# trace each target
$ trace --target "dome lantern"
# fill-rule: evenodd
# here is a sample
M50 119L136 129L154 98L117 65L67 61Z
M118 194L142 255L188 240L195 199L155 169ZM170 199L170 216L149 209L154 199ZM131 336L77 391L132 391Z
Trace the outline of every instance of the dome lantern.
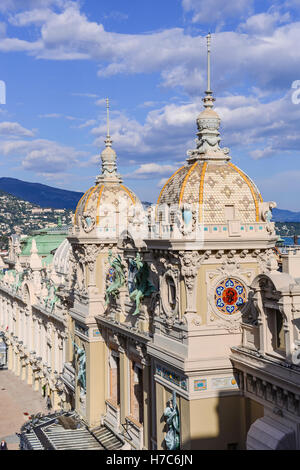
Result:
M194 163L198 160L222 160L226 161L230 160L229 149L225 148L220 148L219 144L221 139L219 129L221 120L217 112L213 109L215 98L213 97L213 93L211 89L210 78L211 75L210 70L210 56L211 34L209 33L207 37L207 89L205 92L205 96L202 100L204 103L204 110L199 115L197 119L197 127L198 129L196 143L196 149L190 150L187 152L188 156L187 163Z
M118 183L122 182L121 176L117 172L117 166L116 161L117 157L116 153L112 148L112 144L113 142L110 135L109 128L109 100L107 97L106 101L107 117L107 135L105 141L104 139L105 145L105 149L101 152L102 168L102 174L98 176L96 180L96 184L101 183L107 182L114 183Z
M201 224L212 224L217 234L220 230L223 236L230 232L227 226L229 221L237 226L240 224L239 237L248 231L255 233L253 224L263 221L262 211L264 205L261 194L252 180L242 171L230 161L229 149L220 147L220 134L219 129L221 120L217 112L213 109L215 100L210 85L210 51L211 37L210 33L207 37L207 89L203 98L204 110L197 116L197 131L196 149L188 151L187 163L176 171L167 181L161 190L156 206L178 207L185 215L188 207L190 212L196 214L195 219ZM158 219L159 209L156 209L156 222Z
M74 229L76 233L80 233L86 237L95 236L104 239L110 239L115 238L128 229L132 221L137 219L137 213L142 213L142 207L140 201L132 191L122 184L122 178L117 172L116 153L112 148L112 141L109 130L109 100L106 98L107 118L107 133L105 141L105 149L101 152L102 166L102 172L97 178L94 186L88 189L79 201L75 212L74 221Z

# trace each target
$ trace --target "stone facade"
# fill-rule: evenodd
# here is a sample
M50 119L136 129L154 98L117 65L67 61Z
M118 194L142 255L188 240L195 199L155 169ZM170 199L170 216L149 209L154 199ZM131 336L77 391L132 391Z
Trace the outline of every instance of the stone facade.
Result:
M57 249L53 260L44 266L33 238L30 258L23 259L17 239L13 238L7 267L2 270L0 282L0 325L8 350L8 366L36 389L51 397L54 408L74 409L92 430L106 425L128 449L164 449L179 437L179 449L221 449L266 448L299 448L299 314L300 293L297 254L282 255L284 272L279 272L274 248L277 238L271 218L271 210L276 204L263 202L260 193L250 178L230 162L229 150L220 147L219 116L213 109L212 92L208 90L204 99L204 111L198 116L196 149L188 152L187 164L174 173L163 188L156 204L145 212L137 197L123 185L116 166L116 157L109 134L102 155L102 173L79 202L72 226L65 241ZM268 430L274 431L270 442Z

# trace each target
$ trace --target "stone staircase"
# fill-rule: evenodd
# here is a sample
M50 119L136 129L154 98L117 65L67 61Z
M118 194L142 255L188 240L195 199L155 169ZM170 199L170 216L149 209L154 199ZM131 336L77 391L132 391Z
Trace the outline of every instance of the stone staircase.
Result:
M96 428L92 429L91 432L106 450L121 450L124 445L124 442L115 435L109 428L104 425L103 426Z

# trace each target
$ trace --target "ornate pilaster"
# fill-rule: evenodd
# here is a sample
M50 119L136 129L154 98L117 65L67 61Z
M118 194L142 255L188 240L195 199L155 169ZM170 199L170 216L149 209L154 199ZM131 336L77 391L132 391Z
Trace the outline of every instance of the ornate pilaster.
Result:
M198 251L180 251L179 256L181 264L181 273L184 280L185 285L186 289L186 307L185 314L194 314L197 312L196 305L196 301L195 288L196 280L199 268L203 261L209 257L211 252L207 251L201 256Z

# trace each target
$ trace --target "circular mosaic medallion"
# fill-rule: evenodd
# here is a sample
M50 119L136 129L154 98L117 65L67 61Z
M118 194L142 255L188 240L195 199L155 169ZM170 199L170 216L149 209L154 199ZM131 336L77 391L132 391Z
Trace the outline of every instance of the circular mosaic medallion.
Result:
M233 315L239 312L243 306L246 301L246 291L245 287L241 282L236 279L232 278L227 278L221 282L216 286L215 293L215 304L218 310L222 313L228 315Z

